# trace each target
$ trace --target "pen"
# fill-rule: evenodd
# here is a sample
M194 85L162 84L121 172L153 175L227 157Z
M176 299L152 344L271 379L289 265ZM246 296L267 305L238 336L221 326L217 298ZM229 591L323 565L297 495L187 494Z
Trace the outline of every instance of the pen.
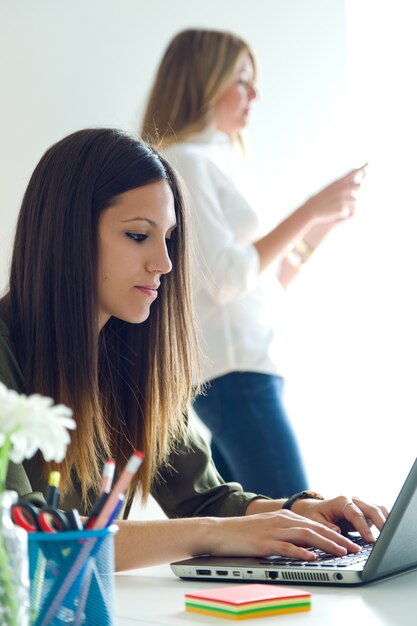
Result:
M124 494L120 494L118 498L118 500L114 508L114 509L110 515L106 525L106 527L110 526L115 519L117 519L119 513L123 505L125 499Z
M94 558L90 556L87 562L84 573L81 588L82 590L79 597L77 606L74 615L74 625L77 626L83 623L84 617L84 610L86 603L88 594L90 590L90 586L92 578L94 566ZM103 601L104 603L104 596Z
M88 530L93 528L97 518L101 511L109 496L109 494L102 494L102 495L93 508L87 521L83 527ZM116 504L107 521L106 526L110 526L112 522L116 519L121 509L125 499L123 494L121 493L118 497Z
M110 494L106 492L103 492L95 503L92 508L89 516L87 520L84 525L84 529L92 529L94 525L95 521L103 508Z
M48 483L48 487L46 493L46 500L48 507L57 508L59 503L59 492L60 472L56 471L51 471L49 475Z

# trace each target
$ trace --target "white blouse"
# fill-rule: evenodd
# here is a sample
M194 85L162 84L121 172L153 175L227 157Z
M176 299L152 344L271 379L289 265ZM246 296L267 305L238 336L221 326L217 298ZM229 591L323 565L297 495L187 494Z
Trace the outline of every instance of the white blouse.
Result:
M271 309L270 296L275 291L275 306L281 298L283 291L274 271L273 277L269 271L259 273L259 257L256 249L251 243L257 239L259 224L257 216L245 197L239 179L240 166L239 159L227 136L216 131L207 131L185 142L166 147L165 155L183 179L188 191L196 263L194 299L200 344L203 352L202 371L202 383L234 371L245 371L278 374L276 347L273 329L276 325L277 307Z

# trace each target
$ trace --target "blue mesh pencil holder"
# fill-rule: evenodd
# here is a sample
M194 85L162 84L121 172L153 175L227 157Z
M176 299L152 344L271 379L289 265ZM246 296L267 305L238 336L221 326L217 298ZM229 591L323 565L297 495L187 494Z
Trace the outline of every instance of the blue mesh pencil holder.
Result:
M29 534L30 604L31 626L115 626L114 563L114 536L118 530L117 525L100 530L65 531L54 533L37 532Z

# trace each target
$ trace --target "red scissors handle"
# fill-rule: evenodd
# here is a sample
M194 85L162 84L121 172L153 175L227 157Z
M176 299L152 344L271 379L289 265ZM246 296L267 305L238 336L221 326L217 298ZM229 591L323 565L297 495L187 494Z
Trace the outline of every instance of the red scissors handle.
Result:
M12 505L11 514L13 522L23 528L28 532L35 532L40 529L38 521L38 516L41 510L37 507L28 503L23 502Z

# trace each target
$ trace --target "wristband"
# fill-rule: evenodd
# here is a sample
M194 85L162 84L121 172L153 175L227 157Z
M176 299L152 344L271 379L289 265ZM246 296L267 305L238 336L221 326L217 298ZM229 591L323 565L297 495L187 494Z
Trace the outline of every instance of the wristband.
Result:
M325 500L324 496L314 491L308 490L303 491L293 495L284 502L282 509L290 510L295 502L300 499L306 499Z

